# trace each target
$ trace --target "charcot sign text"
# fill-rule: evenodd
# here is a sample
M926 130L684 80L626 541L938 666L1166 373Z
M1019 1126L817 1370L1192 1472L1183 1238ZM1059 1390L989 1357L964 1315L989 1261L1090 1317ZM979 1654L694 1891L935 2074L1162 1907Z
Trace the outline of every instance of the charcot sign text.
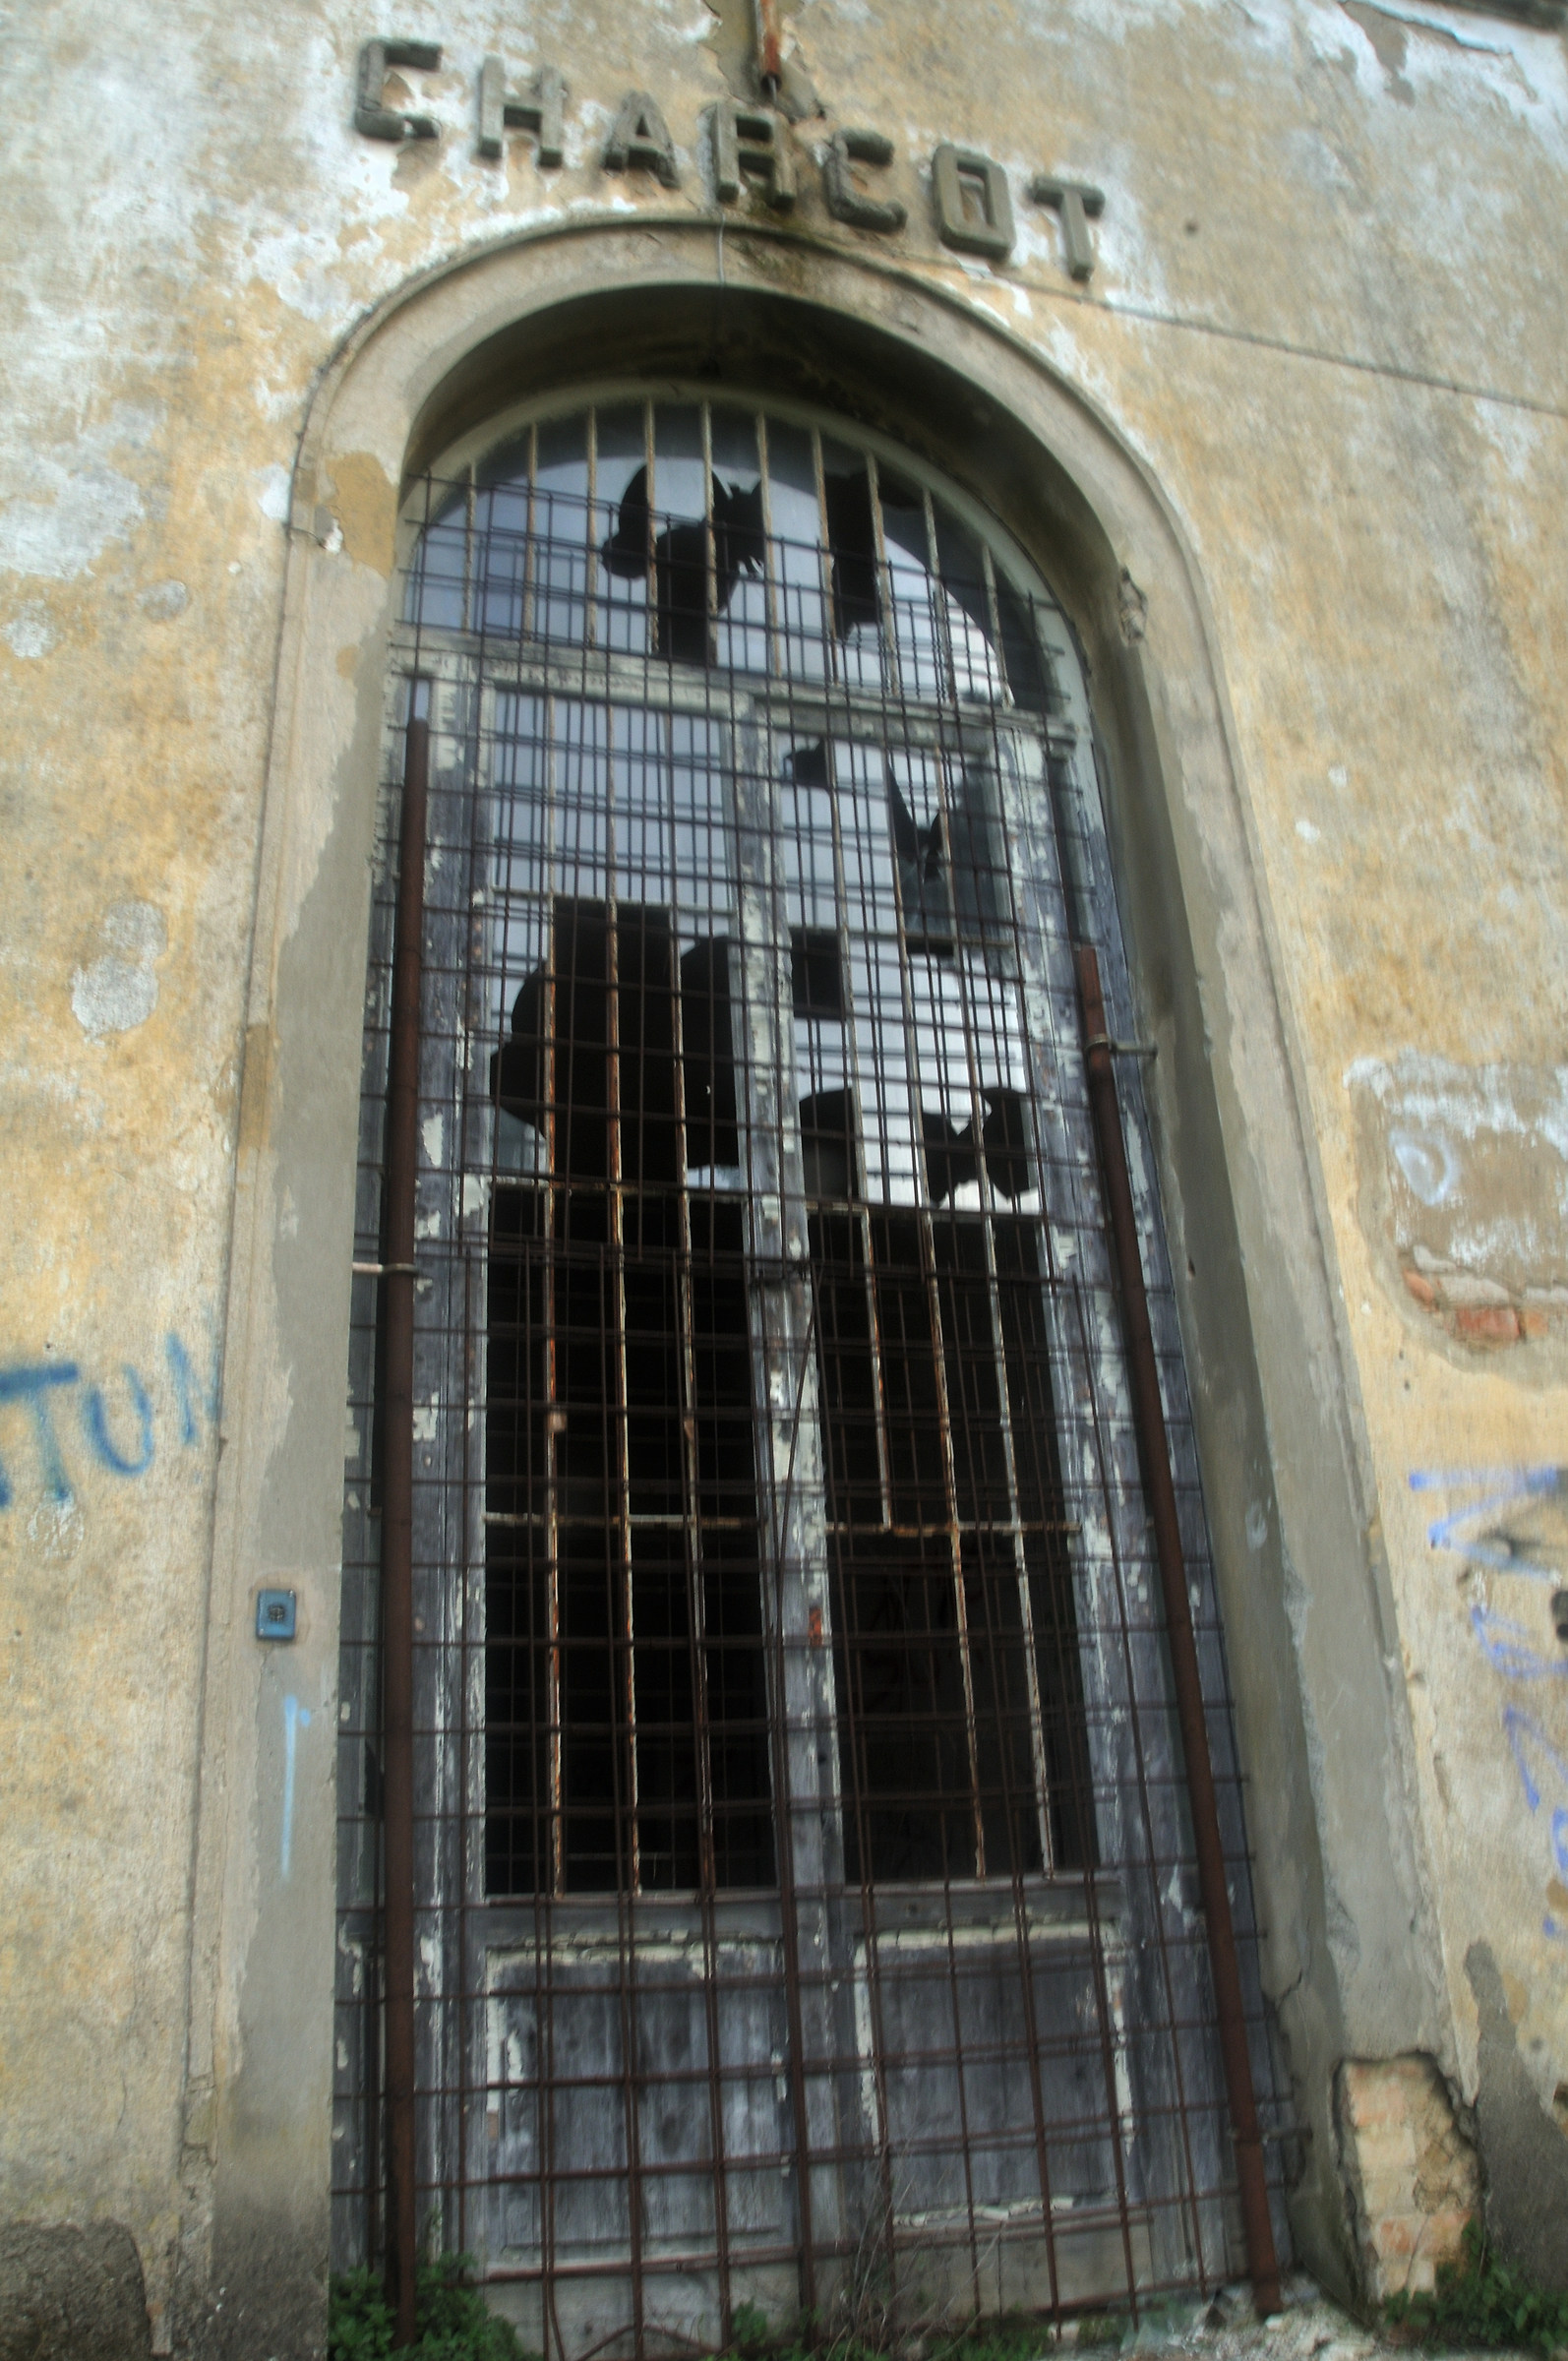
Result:
M732 205L752 186L780 213L792 209L797 199L798 151L782 113L726 97L708 109L707 132L713 191L720 205ZM983 154L944 142L932 158L932 187L938 235L953 250L999 262L1015 242L1008 177L998 164ZM486 56L479 76L477 152L486 159L501 159L509 132L531 137L540 168L556 169L564 163L567 86L558 69L543 65L524 91L511 90L501 57ZM906 226L906 208L866 184L893 161L893 143L874 129L836 129L819 159L823 198L830 216L863 230L891 236ZM388 74L398 67L430 73L442 65L439 44L378 37L364 43L360 55L354 124L365 137L396 143L437 136L433 118L388 104ZM671 189L680 184L679 159L662 112L647 92L633 91L624 98L601 152L605 172L647 171ZM1028 195L1060 214L1065 262L1073 278L1087 280L1095 264L1089 220L1104 211L1104 193L1086 182L1043 172L1030 179Z

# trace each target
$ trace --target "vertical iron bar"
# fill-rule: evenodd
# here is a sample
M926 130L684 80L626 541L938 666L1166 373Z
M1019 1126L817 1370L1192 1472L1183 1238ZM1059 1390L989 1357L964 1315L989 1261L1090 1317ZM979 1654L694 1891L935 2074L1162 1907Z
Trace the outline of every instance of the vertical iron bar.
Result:
M1138 2311L1137 2275L1133 2255L1121 2114L1117 2098L1116 2050L1095 1858L1094 1829L1096 1819L1092 1776L1087 1757L1087 1715L1084 1726L1086 1789L1080 1793L1074 1778L1066 1786L1080 1833L1083 1854L1083 1889L1100 2037L1101 2061L1128 2301L1135 2319ZM1054 1223L1047 1217L1040 1230L1047 1260L1047 1286L1054 1299L1071 1302L1077 1325L1079 1357L1092 1390L1093 1356L1081 1299L1081 1281L1066 1282L1053 1243ZM1000 794L999 811L1004 839L1007 877L1013 883L1033 873L1043 878L1051 874L1034 867L1039 858L1020 829L1020 808L1015 798L1020 781L1013 771L1014 796ZM1115 1560L1115 1523L1106 1449L1091 1390L1085 1393L1107 1529ZM1070 936L1072 906L1067 865L1069 854L1060 810L1054 798L1046 805L1060 880L1062 918ZM1172 2022L1173 2047L1178 2091L1180 2088L1179 2047L1160 1912L1156 1909L1155 1924ZM1147 1826L1147 1803L1140 1724L1136 1708L1127 1717L1139 1792L1143 1799ZM1136 1699L1124 1606L1119 1628L1126 1668L1128 1699ZM1014 904L1013 948L1024 975L1024 934ZM1049 1021L1036 1053L1059 1054L1060 1046ZM1061 1398L1065 1403L1072 1389L1071 1362L1063 1361ZM1034 1090L1037 1118L1044 1103L1040 1095L1039 1065L1036 1061ZM1049 781L1050 745L1043 734L1039 743ZM1186 2150L1185 2099L1178 2100L1178 2118ZM993 616L996 614L995 576L988 575ZM1193 2220L1201 2266L1201 2239L1194 2197ZM1196 2189L1188 2153L1188 2181ZM1044 949L1045 929L1037 938Z
M777 1491L773 1422L764 1411L768 1447L769 1508L773 1542L775 1702L769 1717L774 1762L775 1812L791 2092L796 2150L797 2208L804 2311L812 2321L810 2343L814 2351L822 2336L816 2302L816 2261L811 2184L812 2151L807 2105L798 1913L799 1892L795 1875L793 1804L789 1775L788 1648L784 1630L784 1571L797 1454L817 1313L814 1286L808 1264L809 1311L806 1333L800 1351L800 1368L782 1499Z
M559 1331L562 1258L557 1225L566 1183L558 1183L560 1125L557 1037L559 955L555 917L561 882L557 831L561 797L558 748L561 708L554 697L542 701L545 824L539 906L545 962L543 1085L546 1146L541 1221L544 1321L544 1363L547 1602L546 1711L548 1861L541 1876L536 1788L532 1837L535 1888L535 2004L538 2015L538 2176L541 2345L548 2358L553 2327L558 2361L565 2361L565 2346L557 2317L555 1966L556 1904L565 1892L565 1815L563 1748L560 1547L561 1439L566 1420L560 1404ZM533 553L534 472L531 466L529 496L529 580L537 565ZM530 1662L528 1686L530 1718L537 1693ZM530 454L536 456L537 427L530 429ZM529 1600L529 1641L532 1648L532 1604Z
M768 675L788 675L788 617L787 598L782 598L778 575L778 556L772 521L767 424L763 413L754 413L759 474L758 481L762 516L766 661L765 669ZM784 620L780 623L781 607Z
M1008 1511L1019 1599L1020 1634L1030 1717L1035 1809L1044 1874L1053 1873L1049 1782L1029 1570L1025 1548L995 1230L995 1201L980 1136L980 1157L986 1183L982 1228ZM1041 2202L1042 2226L1054 2312L1059 2308L1060 2288L1052 2209L1052 2187L1032 1953L1019 1835L1014 1819L1010 1750L1004 1740L1000 1749L1004 1804L1008 1817L1008 1857ZM972 985L959 966L966 1061L975 1128L981 1133L981 1078L976 1046ZM925 503L932 600L940 617L938 641L956 698L956 668L940 598L938 553L930 492ZM1000 1649L991 1606L990 1581L983 1567L981 1586L990 1649L994 1703L1003 1730L1004 1701L998 1671ZM938 795L947 843L953 843L949 763L944 751L937 763ZM954 758L962 768L964 748L959 730ZM1091 1864L1084 1860L1085 1892L1093 1883ZM983 1508L978 1496L974 1504L978 1526Z
M429 773L430 721L411 712L407 724L393 964L388 1102L385 1433L382 1557L384 1667L384 1798L386 1876L386 2071L392 2225L390 2244L395 2303L394 2350L414 2344L416 2331L415 2041L412 1518L413 1441L414 1258L426 824ZM418 702L425 684L412 683L411 706Z
M782 1493L777 1479L777 1403L769 1379L777 1342L765 1308L753 1318L754 1351L761 1353L758 1432L765 1437L765 1474L773 1610L769 1639L772 1680L769 1720L791 2103L795 2148L799 2284L814 2349L823 2335L816 2305L816 2272L800 1952L800 1925L788 1716L790 1642L785 1636L786 1565L795 1472L818 1307L807 1259L807 1323L800 1339L788 1458ZM776 1190L779 1261L784 1248L782 1107L786 1085L786 1049L778 1021L790 999L778 939L779 821L764 734L732 729L731 776L738 877L745 878L747 835L764 831L766 911L755 947L771 953L772 1073L749 1070L745 1161L752 1176L750 1236L755 1252L769 1188L758 1180L759 1168L767 1172ZM756 1050L750 1002L755 986L746 954L753 943L744 892L736 910L749 1064ZM785 1355L795 1346L799 1293L781 1266L777 1283L789 1311ZM822 495L819 439L813 429L824 586L826 582L826 511ZM772 1276L756 1272L753 1285L765 1290ZM759 1119L764 1101L771 1117L770 1133Z
M844 1691L836 1697L840 1764L850 1764L848 1805L840 1792L840 1814L850 1807L855 1815L860 1913L865 1945L865 1968L879 2178L882 2189L889 2275L894 2271L895 2208L886 2083L881 1950L871 1869L871 1837L859 1770L861 1758L855 1699L861 1676L859 1622L848 1614L853 1576L842 1565L834 1616L843 1607ZM867 1106L862 1075L842 817L831 732L823 740L833 870L833 918L839 957L841 1020L853 1106L863 1114ZM887 1412L870 1212L865 1177L850 1175L851 1222L862 1252L861 1288L866 1303L882 1531L890 1532L894 1519L887 1436ZM828 1564L852 1551L847 1516L842 1533L832 1533L832 1484L827 1437L821 1436L824 1522ZM817 917L815 870L813 866L811 911L807 912L805 872L798 854L802 922L814 925ZM824 1328L816 1326L816 1343L822 1399L829 1347ZM820 1288L832 1269L824 1248L819 1269L814 1262L814 1302L819 1307ZM798 804L793 820L802 828Z
M688 1600L689 1655L693 1691L698 1818L698 1900L703 1961L703 1994L721 2335L730 2337L732 2318L728 2195L723 2119L721 2037L718 1991L720 1970L715 1901L717 1883L716 1823L707 1680L706 1565L701 1516L701 1470L696 1424L697 1406L691 1192L688 1175L685 1018L680 983L681 889L679 828L676 817L676 743L672 725L664 749L669 807L673 935L673 1116L677 1148L678 1232L676 1284L680 1337L685 1562ZM708 412L703 404L706 504L711 513L711 454ZM709 529L709 602L711 610L713 574L711 525ZM709 1229L709 1261L716 1260Z
M520 615L521 636L527 640L535 632L538 541L536 522L537 495L537 423L528 428L527 490L523 579Z
M1186 1774L1249 2267L1258 2312L1267 2315L1281 2308L1280 2276L1269 2207L1209 1744L1167 1432L1097 956L1091 945L1075 944L1089 1086L1118 1275L1136 1431L1156 1542L1176 1708Z
M615 1749L617 1832L617 1920L620 1937L620 2008L622 2030L622 2089L627 2159L627 2185L633 2353L641 2361L645 2350L639 2094L639 2028L636 1992L637 1900L641 1892L634 1593L627 1343L623 1067L622 1062L618 851L614 820L614 714L607 729L610 821L606 835L607 927L606 1050L608 1241L606 1274L611 1292L615 1504L610 1514L620 1544L621 1623L611 1647L622 1667L620 1705L625 1714L626 1745Z

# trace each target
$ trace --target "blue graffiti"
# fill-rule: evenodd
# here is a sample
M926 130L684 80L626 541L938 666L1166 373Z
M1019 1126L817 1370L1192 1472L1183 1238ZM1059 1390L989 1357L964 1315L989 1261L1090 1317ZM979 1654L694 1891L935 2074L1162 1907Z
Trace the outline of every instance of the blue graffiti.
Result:
M150 1395L134 1368L126 1362L121 1369L140 1422L140 1454L134 1458L123 1457L111 1437L102 1389L95 1385L88 1387L83 1403L84 1423L102 1463L125 1478L142 1475L151 1466L153 1454L152 1407Z
M107 1386L86 1379L75 1361L18 1362L0 1366L0 1410L13 1403L29 1413L38 1480L46 1496L62 1504L73 1500L74 1488L52 1406L56 1395L77 1387L82 1431L93 1461L122 1479L142 1478L154 1463L158 1423L153 1388L130 1362L121 1363L120 1378L130 1411L112 1414ZM207 1379L200 1379L185 1342L172 1330L164 1338L164 1358L173 1398L173 1424L178 1445L191 1450L202 1445L205 1428L215 1432L219 1408L219 1369L215 1338ZM14 1487L9 1466L0 1458L0 1511L13 1505Z
M1414 1471L1409 1478L1410 1489L1419 1492L1437 1490L1480 1490L1485 1496L1432 1522L1427 1529L1428 1545L1456 1553L1468 1561L1543 1580L1558 1580L1558 1569L1531 1558L1527 1549L1499 1533L1474 1530L1505 1508L1524 1499L1552 1497L1568 1493L1568 1468L1550 1464L1506 1468Z
M1568 1659L1549 1660L1529 1644L1532 1636L1529 1627L1478 1604L1471 1609L1471 1625L1488 1661L1507 1677L1515 1680L1568 1679Z
M1511 1512L1534 1502L1568 1499L1568 1466L1542 1464L1412 1472L1408 1480L1413 1492L1468 1492L1478 1495L1427 1527L1428 1545L1453 1553L1468 1565L1553 1583L1562 1581L1561 1563L1545 1562L1540 1542L1512 1536L1501 1521ZM1563 1878L1568 1878L1568 1766L1537 1719L1511 1701L1502 1707L1501 1722L1531 1816L1542 1809L1542 1783L1555 1780L1563 1798L1552 1807L1547 1825L1555 1878L1548 1869L1547 1901L1560 1907ZM1568 1681L1568 1657L1543 1654L1533 1627L1480 1603L1469 1609L1471 1631L1490 1666L1511 1684ZM1541 1930L1550 1941L1568 1944L1568 1909L1559 1917L1555 1907L1542 1913Z
M1568 1797L1568 1765L1535 1718L1512 1704L1504 1709L1502 1723L1519 1775L1529 1810L1536 1815L1544 1799L1527 1746L1535 1748L1540 1758L1543 1777L1553 1773L1561 1791ZM1553 1807L1548 1825L1552 1854L1559 1874L1568 1879L1568 1802ZM1549 1911L1542 1920L1542 1931L1550 1938L1568 1942L1568 1928Z
M36 1449L45 1489L55 1501L67 1501L73 1496L49 1411L49 1396L53 1390L78 1383L80 1372L75 1362L17 1364L0 1369L0 1402L25 1401L31 1412ZM4 1467L0 1464L0 1508L11 1505L12 1488Z
M178 1398L180 1422L180 1441L188 1447L197 1444L202 1436L196 1414L198 1403L204 1409L209 1422L215 1428L218 1416L218 1366L215 1352L212 1356L208 1380L200 1388L190 1357L181 1338L171 1330L165 1337L165 1358Z
M283 1698L285 1759L280 1836L280 1877L286 1883L290 1874L295 1792L297 1739L299 1730L310 1726L312 1717L309 1709L302 1706L292 1693Z

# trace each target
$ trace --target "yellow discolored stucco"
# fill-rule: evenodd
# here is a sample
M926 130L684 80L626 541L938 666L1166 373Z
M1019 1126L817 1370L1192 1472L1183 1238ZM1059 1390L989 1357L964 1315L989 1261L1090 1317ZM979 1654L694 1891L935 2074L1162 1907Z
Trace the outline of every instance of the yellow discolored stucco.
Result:
M749 197L722 217L705 185L703 111L747 76L743 15L693 1L540 7L501 25L474 0L420 0L395 23L292 0L268 15L66 0L17 30L6 141L8 401L0 429L0 1084L8 1205L0 1433L7 1841L0 1863L0 2217L123 2220L138 2242L156 2349L224 2349L215 2306L245 2200L305 2257L271 2352L318 2344L327 2176L336 1568L331 1488L345 1374L308 1350L312 1312L345 1323L354 1092L323 1043L353 1035L364 980L368 842L402 467L455 376L521 312L648 282L833 307L971 374L977 446L1032 383L1117 546L1159 747L1184 800L1163 879L1195 926L1192 1058L1210 1065L1251 1259L1234 1277L1261 1357L1296 1377L1263 1394L1282 1517L1266 1517L1325 1860L1320 1920L1269 1956L1269 1992L1311 2067L1325 2189L1335 2062L1422 2055L1479 2122L1494 2189L1512 2179L1568 2079L1568 1679L1549 1601L1568 1581L1561 1469L1568 1389L1568 326L1559 260L1568 172L1568 55L1561 32L1432 0L804 0L785 16L803 197L788 223ZM943 139L980 148L1009 174L1019 234L1005 263L961 260L934 232L929 159ZM496 48L516 80L553 61L569 81L565 165L545 173L520 135L496 163L474 153L477 71ZM1359 1521L1341 1567L1366 1613L1365 1689L1341 1683L1331 1604L1303 1554L1326 1463L1312 1403L1344 1444L1334 1479ZM376 30L442 41L442 70L390 81L386 98L435 115L440 137L392 146L351 128L358 44ZM851 123L884 130L896 154L872 185L909 209L896 239L833 222L821 202L821 145ZM630 89L657 98L681 155L681 188L600 169L604 134ZM1047 167L1104 187L1092 280L1067 277L1056 216L1024 196ZM249 1635L252 1592L274 1575L302 1595L292 1690ZM304 1699L300 1847L285 1890L276 1862L283 1695ZM1379 1895L1352 1891L1369 1837L1334 1786L1360 1749L1374 1755ZM1200 1334L1210 1273L1195 1242L1182 1285L1199 1385L1225 1381ZM1485 2060L1506 2034L1525 2081L1489 2118ZM1341 2227L1322 2220L1312 2261L1350 2271ZM1268 1723L1276 1665L1239 1712ZM1209 1502L1243 1537L1251 1500Z

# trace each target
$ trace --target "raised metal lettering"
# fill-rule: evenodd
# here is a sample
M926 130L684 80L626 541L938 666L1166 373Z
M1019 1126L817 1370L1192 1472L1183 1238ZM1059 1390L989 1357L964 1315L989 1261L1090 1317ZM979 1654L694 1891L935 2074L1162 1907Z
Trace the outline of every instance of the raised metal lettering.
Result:
M831 217L866 230L889 234L904 228L908 213L901 202L873 200L858 188L851 170L852 162L883 168L891 162L893 154L892 141L877 132L861 129L843 129L832 134L823 169L824 198Z
M943 242L955 250L1000 260L1010 252L1015 236L1007 178L1001 167L984 154L945 144L937 148L933 160L933 178L938 232Z
M730 98L718 101L711 110L712 163L716 196L721 204L733 203L740 195L748 178L764 187L769 205L780 211L793 207L796 195L795 175L787 131L782 118L769 110L747 107Z
M559 167L564 161L564 113L568 86L555 66L541 66L526 96L506 91L503 60L495 54L485 56L480 73L478 154L491 161L503 156L507 129L524 130L536 134L536 163L545 170Z
M621 172L633 169L649 169L666 187L678 187L681 178L674 146L660 109L648 93L633 91L621 104L601 160L605 171Z
M1032 201L1057 211L1061 217L1065 257L1071 276L1085 282L1094 271L1095 255L1087 219L1103 214L1106 200L1103 190L1090 184L1043 174L1033 177L1028 191Z
M438 125L430 116L389 108L385 102L385 86L389 70L403 66L426 72L439 70L442 54L440 45L379 36L363 43L360 52L353 127L364 136L390 142L438 137Z

